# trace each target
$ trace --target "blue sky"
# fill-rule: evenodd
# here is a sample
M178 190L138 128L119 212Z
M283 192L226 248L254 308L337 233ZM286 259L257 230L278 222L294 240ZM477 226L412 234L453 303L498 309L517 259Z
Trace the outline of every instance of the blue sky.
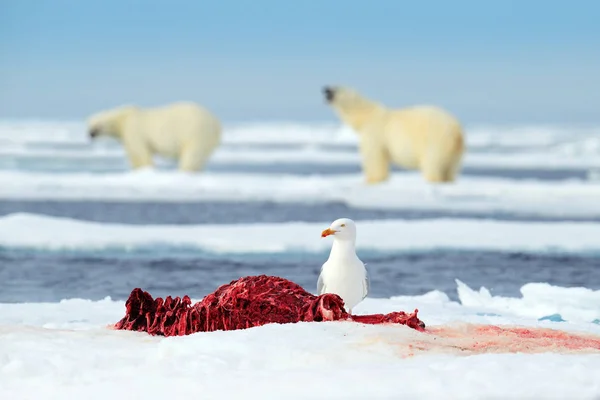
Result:
M346 84L393 107L426 102L445 106L468 122L600 122L600 1L404 1L400 0L342 1L310 0L295 1L275 0L236 1L130 0L0 0L0 118L81 118L100 109L128 103L152 106L178 100L195 100L207 106L225 120L326 120L334 117L321 98L320 89L323 84Z

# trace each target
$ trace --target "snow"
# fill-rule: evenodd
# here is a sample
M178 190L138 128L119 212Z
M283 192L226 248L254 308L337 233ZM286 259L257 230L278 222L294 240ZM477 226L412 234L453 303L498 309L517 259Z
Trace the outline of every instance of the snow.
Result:
M468 150L464 162L466 167L476 167L504 169L531 168L542 169L583 169L600 167L600 129L595 127L523 126L470 126L465 130ZM274 122L270 123L244 123L224 126L223 145L211 156L210 164L286 164L290 163L358 165L357 137L348 126L328 123L308 123ZM71 163L74 170L81 168L80 159L103 161L108 167L117 160L127 162L122 147L114 140L102 138L93 142L88 138L84 124L78 121L14 121L0 120L0 159L11 161L52 158L54 162Z
M4 247L67 250L126 249L160 247L189 247L215 253L275 253L291 251L323 252L330 248L331 242L321 238L320 232L332 222L313 223L299 222L284 223L178 225L132 225L109 223L101 223L23 213L0 217L0 246ZM440 218L442 219L361 221L357 223L358 234L357 250L407 251L440 249L553 252L588 252L597 253L600 249L600 224L585 222L518 222Z
M529 151L515 154L493 153L467 153L464 158L464 168L492 168L500 170L529 169L554 170L600 168L600 139L594 140L590 138L585 148L573 150L573 155L568 154L570 147L560 151L549 152ZM359 168L360 164L360 156L356 149L320 149L307 144L299 148L285 149L241 149L224 147L218 149L211 158L207 166L222 165L268 165L275 164L336 165ZM31 148L21 145L9 144L0 149L0 157L12 161L46 160L54 162L73 163L84 160L107 163L123 162L123 172L128 168L125 153L122 148L90 146L60 150L49 148Z
M341 165L359 167L359 156L356 146L356 135L347 127L336 124L316 123L299 124L290 122L229 124L225 128L223 144L211 157L208 167L225 166L233 170L253 166L271 169L269 173L223 172L210 171L202 174L186 174L163 168L170 162L158 159L157 169L130 171L122 147L114 140L89 141L83 122L71 121L0 121L0 199L49 199L138 201L143 200L176 201L259 201L317 203L336 202L359 208L419 210L471 213L505 213L554 217L580 217L597 218L600 214L600 139L598 127L525 126L475 126L467 128L467 151L464 167L504 170L534 169L538 171L580 169L582 178L548 181L465 175L454 185L442 185L432 188L415 172L395 173L390 181L376 187L366 186L360 173L299 175L279 173L277 167L293 164L318 166L318 170Z
M547 283L528 283L521 288L522 298L507 298L499 296L492 296L488 289L483 287L478 291L474 291L462 282L457 280L459 300L463 305L492 312L509 313L523 317L544 318L553 317L557 320L560 319L578 322L585 322L596 321L600 324L600 292L581 287L567 288L553 286Z
M600 338L600 291L582 287L557 287L540 281L524 284L519 297L496 296L490 288L471 288L457 279L458 303L439 290L419 296L397 296L387 299L369 297L352 311L359 314L415 310L435 335L427 336L403 326L370 326L346 322L271 325L239 331L200 333L184 337L164 338L108 329L126 313L123 299L68 299L55 303L0 304L0 399L11 399L204 398L209 399L380 399L399 398L422 399L600 399L600 351L565 349L518 346L504 336L489 353L465 351L461 344L486 339L475 329L479 324L553 329ZM4 121L0 122L0 199L215 201L270 201L284 203L343 203L354 208L478 213L597 219L600 215L600 131L599 127L547 126L467 126L465 167L501 169L507 174L519 169L587 171L587 179L543 180L463 175L456 184L433 187L424 183L417 172L396 173L389 182L374 187L365 185L360 174L321 175L330 166L358 166L357 136L340 124L282 122L226 125L222 145L211 159L208 166L228 166L242 172L210 172L194 175L165 170L129 171L122 147L110 140L89 141L82 121ZM0 253L14 249L64 251L157 249L166 253L181 247L212 253L248 253L327 252L332 243L319 235L332 221L231 225L132 225L101 223L21 213L0 216ZM446 249L539 252L599 253L600 247L600 224L591 222L537 222L445 217L416 220L358 221L357 251L405 252ZM282 174L277 167L292 164L312 165L316 175ZM272 167L269 173L246 173L245 166Z
M14 171L0 171L0 198L25 199L117 200L130 201L148 200L173 201L270 201L284 203L312 203L339 202L358 208L453 211L466 213L499 212L545 216L596 217L600 216L600 184L596 182L576 181L551 182L484 177L463 177L453 185L440 185L433 187L425 183L417 173L396 174L387 182L375 187L366 185L359 174L319 175L306 176L279 174L225 173L204 173L200 175L147 169L123 173L30 173Z
M224 144L271 144L275 143L321 145L356 145L357 137L349 127L333 122L257 121L258 122L224 123ZM542 147L551 148L565 146L574 143L584 143L591 138L597 138L600 133L600 127L592 125L526 125L479 125L466 125L465 131L469 148L481 149L493 148L497 149L538 148ZM0 119L0 143L36 143L40 142L51 143L89 143L85 122L80 120L20 120Z
M497 398L500 394L503 399L560 399L564 398L593 399L600 395L600 351L564 353L503 353L466 355L444 342L453 343L451 338L427 342L430 348L411 356L407 353L410 344L422 339L423 334L403 326L370 326L347 322L276 324L239 331L200 333L184 337L151 337L144 333L111 330L106 327L124 316L124 302L107 299L95 302L77 298L57 303L0 304L0 397L14 399L40 398L49 399L98 399L131 397L147 399L197 397L201 398L296 399L316 398L331 399L365 398L374 399L403 398L438 399L443 392L445 399L468 399ZM581 291L572 302L573 311L579 305L584 313L580 315L572 314L575 321L560 322L542 321L526 316L532 300L512 299L513 307L494 315L481 313L482 309L498 309L494 297L476 307L450 301L444 293L432 292L420 296L385 299L367 299L356 308L356 314L419 309L421 318L433 329L445 328L460 332L471 324L538 326L600 336L600 325L584 321L591 304L598 301L599 292ZM529 290L544 296L544 289L532 285ZM549 307L547 312L561 312L560 304L555 308ZM550 288L559 291L568 288Z

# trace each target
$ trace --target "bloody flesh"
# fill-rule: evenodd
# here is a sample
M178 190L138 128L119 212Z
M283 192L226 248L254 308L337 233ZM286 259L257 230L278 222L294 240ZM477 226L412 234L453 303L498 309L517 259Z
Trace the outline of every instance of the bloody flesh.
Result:
M346 320L369 324L391 323L404 325L420 331L424 330L425 324L417 318L418 309L412 313L398 312L383 314L353 316L347 313L342 299L337 294L326 294L315 296L293 282L279 277L262 275L245 277L223 285L196 304L192 305L189 296L179 297L153 298L149 293L139 288L133 289L126 303L126 315L115 325L115 329L143 331L152 335L173 336L187 335L198 332L243 329L273 323L290 323Z

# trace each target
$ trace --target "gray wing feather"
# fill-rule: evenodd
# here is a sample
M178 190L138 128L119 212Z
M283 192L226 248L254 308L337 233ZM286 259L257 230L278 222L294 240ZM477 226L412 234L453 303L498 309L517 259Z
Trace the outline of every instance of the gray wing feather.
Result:
M317 287L317 295L318 295L322 294L324 289L324 285L323 280L322 273L321 273L318 278Z
M369 292L370 288L370 278L368 270L366 268L366 263L365 265L365 271L364 288L364 292L363 299L366 297Z

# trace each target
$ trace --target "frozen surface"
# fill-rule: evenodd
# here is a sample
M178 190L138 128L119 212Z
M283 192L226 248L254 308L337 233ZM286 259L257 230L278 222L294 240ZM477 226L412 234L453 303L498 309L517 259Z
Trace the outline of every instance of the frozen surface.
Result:
M437 340L402 326L369 326L347 322L270 325L246 330L195 334L185 337L161 338L139 333L111 330L106 328L124 315L124 303L107 299L97 302L75 299L54 303L0 304L0 394L1 398L88 399L122 398L124 390L140 398L155 399L169 397L201 396L205 398L235 398L278 399L284 390L287 399L322 398L365 398L386 399L390 398L459 399L502 398L507 399L535 398L540 399L593 399L600 395L600 350L590 349L545 351L533 348L512 352L510 343L478 352L465 351L460 348L480 335L473 324L551 328L590 336L591 340L600 339L600 325L586 321L591 303L598 301L598 293L582 291L570 305L574 310L580 307L583 313L563 322L541 321L528 315L532 300L514 298L512 310L498 310L494 297L475 307L449 301L445 294L434 291L422 296L385 299L367 299L356 308L357 314L419 308L419 314L436 333ZM554 307L548 306L548 313L561 312L561 303ZM298 386L298 381L311 383Z
M361 175L355 134L347 127L338 124L281 122L226 124L222 145L210 159L207 172L202 174L184 174L175 172L173 161L157 159L157 169L131 171L121 145L113 140L90 141L82 121L0 121L0 199L67 199L147 201L271 201L281 203L340 203L357 208L451 211L464 213L499 212L545 216L600 217L600 127L526 126L470 126L466 129L468 150L465 159L465 172L456 184L431 187L415 172L395 172L390 181L376 187L365 186ZM524 171L546 179L516 179Z
M319 252L327 250L331 245L330 241L321 238L320 233L331 221L319 223L294 222L278 224L210 225L150 225L140 226L89 222L27 214L14 214L0 218L0 247L37 248L56 250L116 249L149 248L154 246L173 247L193 247L216 253L274 253L290 251L302 251ZM429 220L399 220L361 221L358 225L357 249L396 251L445 249L556 252L598 252L600 248L600 224L584 222L513 222L441 218Z
M0 217L0 263L6 301L24 301L0 305L0 399L202 398L211 399L391 399L600 399L600 353L594 346L600 338L600 291L578 286L598 287L594 273L600 248L600 225L592 222L569 222L568 218L594 220L600 217L600 128L592 126L468 126L465 172L455 185L429 186L415 172L395 171L389 183L367 188L359 173L356 134L338 124L280 122L226 124L223 144L209 161L208 173L193 175L174 172L172 161L158 159L157 170L130 171L121 146L110 140L89 141L83 123L76 121L0 121L0 198L13 200L9 213ZM69 299L54 303L32 303L32 297L54 299L68 297L103 298L109 291L117 296L139 285L169 294L198 296L242 274L275 271L292 275L310 288L331 242L320 238L320 233L337 215L340 205L351 214L363 210L359 223L358 250L372 261L374 293L426 295L367 299L353 311L360 314L418 310L433 335L424 336L404 326L366 326L346 322L276 325L238 331L206 333L168 339L107 329L126 312L123 301ZM23 213L18 204L23 198L42 203L54 199L67 208L70 200L97 200L94 206L78 207L78 220ZM209 201L225 210L210 220L184 225L186 212L201 212L192 205ZM189 202L174 226L149 223L146 214L167 212L174 202ZM271 201L294 209L277 218L260 220ZM517 338L489 326L526 328L542 337ZM231 211L233 202L247 214L242 223L218 216ZM137 224L108 223L131 211ZM457 301L450 301L456 277L485 287L470 287L457 279ZM123 200L137 209L102 206L110 200ZM530 222L533 215L562 221ZM142 206L141 200L162 202L160 207ZM398 210L398 214L383 216L381 210ZM513 219L499 222L500 213ZM578 340L572 334L589 335Z
M547 148L562 151L566 154L600 152L597 140L600 127L587 125L577 126L551 125L479 125L465 126L467 142L471 149L518 149ZM302 123L291 121L272 121L268 122L225 123L223 143L227 145L248 144L256 145L277 143L289 145L327 145L348 146L357 144L357 138L351 129L336 122L312 122ZM90 143L84 123L80 121L56 120L6 120L0 120L0 139L4 144L23 145L42 143L47 144L75 144L86 145Z
M600 148L600 139L595 140L589 139L587 143L573 144L577 150L574 155L568 154L567 148L563 151L556 150L551 152L547 152L536 150L514 154L496 153L470 153L465 156L464 167L492 167L500 169L536 168L545 169L600 168L600 162L596 148ZM214 153L210 161L210 165L221 164L256 164L265 165L275 163L279 164L300 163L325 166L330 165L360 165L360 156L354 147L347 149L338 149L316 148L312 146L304 146L299 148L279 149L264 149L258 148L246 150L224 146ZM50 148L40 149L31 149L21 145L8 145L0 150L0 156L13 162L20 161L24 162L39 159L74 163L84 161L110 163L126 161L124 149L115 147L111 148L94 147L79 149L67 149L58 151Z
M38 199L63 199L126 200L130 201L151 200L168 201L263 201L307 203L339 202L358 208L408 209L471 212L507 212L557 216L600 216L600 182L577 181L551 182L484 177L463 177L454 185L428 186L417 173L397 174L389 181L376 187L367 186L358 174L328 176L324 175L305 176L278 174L222 173L207 173L196 175L167 171L144 170L124 173L67 173L61 174L0 171L0 198Z
M465 161L466 167L529 168L553 169L558 168L599 168L600 164L597 157L600 153L600 128L594 126L583 127L541 126L471 126L465 127L468 151ZM359 160L357 149L357 137L348 127L333 123L315 123L266 122L258 123L226 124L222 144L211 159L211 164L248 164L292 163L301 162L311 164L357 164ZM81 167L81 161L102 162L108 167L116 161L126 159L122 148L115 140L101 139L92 143L88 137L85 126L79 121L6 121L0 121L0 161L11 164L42 158L51 158L54 162L71 163L73 171Z

